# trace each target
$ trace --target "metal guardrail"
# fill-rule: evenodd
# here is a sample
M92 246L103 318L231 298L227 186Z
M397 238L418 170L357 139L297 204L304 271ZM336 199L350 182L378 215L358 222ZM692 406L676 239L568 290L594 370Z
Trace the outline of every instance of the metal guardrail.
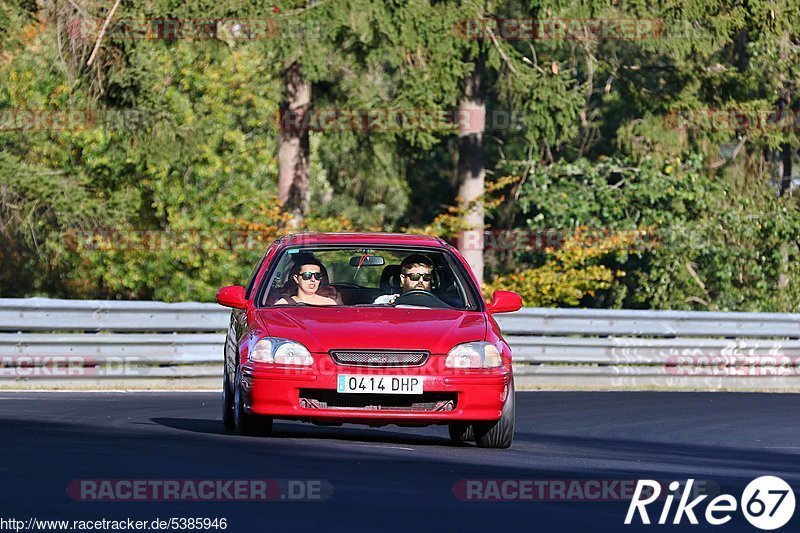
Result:
M738 382L757 389L800 389L800 314L750 313L525 308L519 312L495 317L514 353L515 373L537 386L649 386L723 388ZM0 383L43 379L75 381L85 378L128 380L139 378L220 378L223 346L231 312L215 304L111 301L32 299L0 299Z
M674 337L745 337L770 338L783 337L800 339L800 314L676 311L525 308L516 313L497 316L505 335L572 335L587 336L596 335Z
M215 304L126 301L66 300L30 298L26 299L0 299L0 384L51 383L70 385L85 383L101 383L129 384L144 380L178 380L189 383L217 384L221 377L222 352L231 312Z
M172 303L141 301L69 300L40 298L18 299L0 299L0 330L16 330L24 332L65 330L74 331L153 332L222 331L227 330L230 312L216 304L200 303Z

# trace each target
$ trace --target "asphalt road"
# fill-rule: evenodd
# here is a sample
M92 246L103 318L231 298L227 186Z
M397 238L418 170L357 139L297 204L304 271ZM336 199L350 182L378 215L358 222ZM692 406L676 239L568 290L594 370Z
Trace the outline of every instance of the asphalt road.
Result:
M517 392L517 434L510 450L487 450L451 443L444 427L419 428L322 427L292 422L277 422L273 438L240 437L223 432L219 419L220 393L121 393L1 392L0 401L0 519L145 520L198 517L226 519L227 531L502 531L512 528L524 531L756 531L737 509L731 521L718 527L704 524L704 505L698 506L700 525L690 526L685 516L681 525L623 525L630 499L614 501L580 500L534 501L528 492L521 501L462 501L466 480L549 480L547 487L576 480L603 480L614 494L612 481L646 479L672 480L701 479L710 490L740 497L745 486L756 477L775 474L791 484L800 500L800 394L608 392ZM324 492L321 499L302 501L84 501L66 490L72 480L230 480L234 479L319 480L303 487ZM494 496L487 481L473 487L472 497ZM789 523L778 531L800 531L800 508ZM661 501L648 508L653 521L661 514Z

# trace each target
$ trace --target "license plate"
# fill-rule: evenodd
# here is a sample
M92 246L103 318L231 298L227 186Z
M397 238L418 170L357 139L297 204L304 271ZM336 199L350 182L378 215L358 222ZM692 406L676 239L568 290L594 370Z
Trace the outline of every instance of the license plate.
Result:
M423 378L416 376L366 376L341 374L338 375L337 392L342 393L367 393L390 394L423 394Z

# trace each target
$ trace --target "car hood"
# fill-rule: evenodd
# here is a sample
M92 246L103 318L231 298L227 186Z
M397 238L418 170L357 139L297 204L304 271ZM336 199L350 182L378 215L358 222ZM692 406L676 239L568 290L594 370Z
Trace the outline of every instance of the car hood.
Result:
M483 313L445 309L403 309L391 308L297 307L277 308L257 309L257 319L264 329L266 335L294 340L303 343L311 352L320 353L333 349L425 349L434 354L445 354L455 345L463 342L484 340L486 335L486 320Z

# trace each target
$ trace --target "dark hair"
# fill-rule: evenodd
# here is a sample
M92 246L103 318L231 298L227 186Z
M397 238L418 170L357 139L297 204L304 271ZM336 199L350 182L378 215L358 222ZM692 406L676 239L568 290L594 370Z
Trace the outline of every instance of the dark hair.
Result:
M427 266L433 269L433 263L430 258L424 255L420 254L412 254L403 259L400 266L401 273L405 273L407 270L415 265L422 265Z
M297 296L299 289L297 284L294 280L294 276L299 275L303 266L308 265L314 265L319 267L323 277L319 284L319 288L323 293L326 292L328 285L328 275L327 270L323 264L317 258L307 254L298 254L293 260L293 264L289 276L282 289L282 296L287 299L290 296ZM319 294L319 290L316 292Z
M308 265L314 265L319 267L321 272L326 279L327 277L327 271L323 264L316 258L312 256L304 255L300 255L294 259L294 263L291 269L290 274L290 278L295 275L299 275L301 270L303 266Z

